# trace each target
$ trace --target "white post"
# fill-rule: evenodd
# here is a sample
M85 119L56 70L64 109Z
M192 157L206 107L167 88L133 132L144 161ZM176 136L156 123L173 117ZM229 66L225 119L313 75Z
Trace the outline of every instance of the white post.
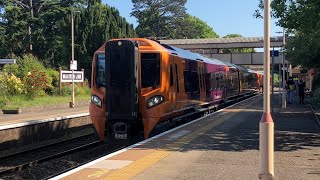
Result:
M70 65L74 63L74 13L81 12L79 11L71 11L71 38L72 42L71 43L72 53L72 57ZM71 98L70 107L73 108L74 108L75 104L75 94L74 90L75 92L74 81L74 69L72 69L72 89Z
M282 59L283 69L283 73L282 77L283 75L282 79L283 77L282 84L282 108L285 109L286 107L286 84L285 79L286 75L285 70L285 54L284 56L285 43L286 39L285 41L285 30L283 27L283 55Z
M274 125L272 117L270 111L270 0L264 0L264 86L263 90L264 92L263 97L264 95L263 102L263 114L260 121L259 130L259 161L260 167L259 174L259 178L265 180L270 180L274 179Z
M72 50L72 57L70 65L74 63L74 15L73 17L74 12L72 10L71 12L71 40L72 40L71 44L72 48L71 46ZM70 107L73 108L74 108L75 101L74 88L74 71L72 68L72 87L71 100Z

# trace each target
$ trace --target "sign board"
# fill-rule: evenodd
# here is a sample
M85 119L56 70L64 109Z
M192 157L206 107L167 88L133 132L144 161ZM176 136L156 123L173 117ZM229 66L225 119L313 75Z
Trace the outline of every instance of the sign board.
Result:
M72 71L68 71L62 70L60 76L61 83L62 82L72 82ZM83 82L84 80L84 75L83 71L74 71L73 76L74 83L75 82Z
M279 55L279 51L277 50L271 50L270 53L271 58L273 56L274 57L278 57Z
M16 59L0 59L0 64L16 64Z
M70 70L77 70L77 61L76 60L72 61L74 62L70 61Z

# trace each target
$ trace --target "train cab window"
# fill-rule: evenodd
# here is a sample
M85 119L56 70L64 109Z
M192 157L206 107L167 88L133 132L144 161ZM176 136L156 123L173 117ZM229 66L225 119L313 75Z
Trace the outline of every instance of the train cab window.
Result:
M160 84L160 54L158 53L142 53L141 56L141 82L142 88L146 88L150 87L155 88L159 86Z
M170 65L170 87L173 86L173 72L172 65Z
M106 83L105 70L105 54L98 54L96 57L97 61L96 62L96 85L99 87L105 87Z

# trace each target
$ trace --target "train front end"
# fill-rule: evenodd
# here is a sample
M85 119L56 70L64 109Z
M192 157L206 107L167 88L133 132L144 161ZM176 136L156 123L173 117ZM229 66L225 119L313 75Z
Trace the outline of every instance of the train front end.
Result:
M128 134L130 134L134 125L138 123L138 101L138 83L139 79L138 64L138 45L132 41L128 40L118 40L114 41L112 40L103 45L95 54L92 65L92 82L91 91L92 93L90 106L89 107L90 117L93 123L96 135L98 135L101 141L105 141L105 136L109 137L111 136L115 139L127 139Z
M92 81L92 88L91 86L92 96L90 106L90 115L95 129L101 141L104 141L106 137L111 140L116 139L128 139L133 135L140 133L144 133L144 137L147 138L152 130L160 121L162 117L170 108L171 102L166 101L168 88L165 87L167 77L163 79L161 76L162 72L160 67L165 66L162 61L166 54L162 46L155 42L150 40L136 38L138 39L117 39L109 41L96 52L93 60Z

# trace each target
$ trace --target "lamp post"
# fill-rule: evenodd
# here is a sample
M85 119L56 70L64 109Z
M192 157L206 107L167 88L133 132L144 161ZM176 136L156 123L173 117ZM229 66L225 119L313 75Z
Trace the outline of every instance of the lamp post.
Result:
M264 0L264 76L263 97L264 95L263 102L263 114L260 121L259 126L259 165L260 165L258 177L264 180L269 180L274 179L274 123L271 115L270 108L270 0Z
M284 75L286 74L285 71L285 61L284 50L286 41L285 38L285 30L283 27L283 54L282 59L283 69L282 88L282 108L285 109L286 107L286 90L285 85L286 87L285 78L286 76Z
M74 62L74 14L76 13L80 13L80 11L73 11L75 10L71 11L71 40L72 40L71 44L72 48L71 46L72 52L72 57L70 65L70 69L71 67L71 66ZM74 108L75 104L75 94L74 90L75 92L74 81L74 70L72 67L72 90L71 97L70 108Z

